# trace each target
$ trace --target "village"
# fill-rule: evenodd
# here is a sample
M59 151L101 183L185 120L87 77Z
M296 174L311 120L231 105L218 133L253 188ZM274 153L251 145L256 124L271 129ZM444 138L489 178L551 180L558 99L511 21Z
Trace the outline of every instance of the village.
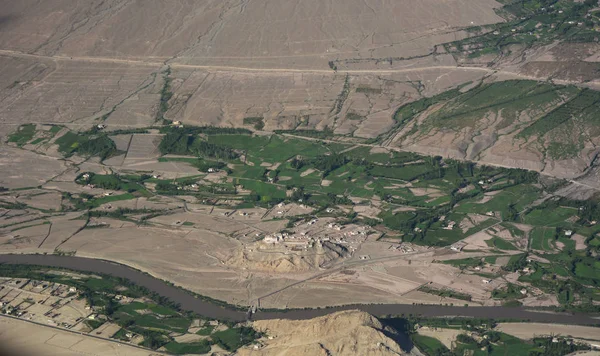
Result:
M156 304L145 296L133 297L105 290L107 286L101 277L66 272L53 271L47 280L39 280L24 278L0 278L0 315L25 321L34 324L72 332L82 336L86 334L99 338L147 348L156 349L157 339L163 346L158 351L177 353L177 348L194 347L220 355L228 354L218 345L213 345L209 342L211 335L228 334L236 333L239 329L228 326L219 321L185 317L169 307ZM79 288L72 285L54 282L50 280L63 280L67 283L74 282ZM120 286L115 290L126 294L127 287Z
M2 278L0 286L0 306L2 314L8 315L41 324L68 329L81 332L88 332L93 330L88 322L99 319L99 314L89 306L76 287L51 282L14 278Z
M283 246L292 250L300 248L305 250L324 243L328 242L344 246L352 253L356 251L361 243L365 240L370 231L366 226L352 224L346 225L342 225L338 223L332 218L324 218L320 219L314 218L306 222L304 221L296 222L293 228L265 236L262 242L266 248L271 247Z

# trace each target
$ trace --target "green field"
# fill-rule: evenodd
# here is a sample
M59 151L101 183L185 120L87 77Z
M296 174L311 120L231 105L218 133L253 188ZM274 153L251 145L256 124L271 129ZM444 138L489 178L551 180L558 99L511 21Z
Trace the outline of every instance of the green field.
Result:
M76 153L82 156L97 156L104 160L116 154L117 150L115 143L110 138L104 134L76 133L69 131L57 139L55 142L58 146L59 151L68 157Z
M426 119L423 125L435 127L459 129L469 126L473 126L486 113L496 113L501 110L504 121L500 123L500 128L510 126L524 110L540 110L546 106L559 102L561 96L568 90L534 81L505 81L481 85L466 92L449 101L436 113Z
M518 338L502 333L496 333L499 335L494 337L495 342L478 342L471 338L467 337L459 340L455 348L453 351L455 355L465 355L469 354L475 356L484 356L488 355L501 356L509 355L513 356L529 356L531 351L537 349L534 345Z
M295 190L302 192L295 197L313 206L352 204L350 199L382 199L381 212L378 217L386 227L404 233L403 240L420 244L440 246L448 245L499 222L498 218L489 218L485 222L475 221L467 213L484 214L495 210L505 217L514 216L516 210L522 210L541 195L540 189L530 184L537 181L536 173L479 166L469 163L402 152L387 152L371 153L371 148L342 143L329 143L281 135L253 135L234 131L223 134L218 133L207 135L202 134L203 127L168 131L161 144L162 150L174 153L206 157L212 155L214 160L228 162L228 175L233 178L231 184L252 192L240 201L241 206L259 205L263 206L289 199L288 194ZM449 229L437 219L450 213L449 219L457 223L464 221L475 225L464 233L459 228ZM165 182L156 190L161 193L186 194L185 190L176 193L177 186ZM163 157L160 161L177 161L197 165L196 158L173 158ZM392 212L399 205L419 208L414 212L398 214ZM498 192L485 203L480 203L487 188ZM465 194L458 193L458 188L472 183L477 188ZM479 187L479 180L495 181L492 187ZM421 110L419 106L410 110ZM193 136L198 131L201 136ZM450 96L441 96L441 100Z
M246 327L238 327L234 328L230 328L224 331L218 331L212 333L211 338L213 342L217 344L226 350L231 351L235 350L260 336L254 329Z
M497 237L492 237L494 238L485 241L488 246L497 248L501 250L518 250L513 244L501 238Z
M199 342L187 343L180 343L173 341L168 343L164 346L166 350L170 353L178 355L189 354L207 354L211 349L210 342L207 340L203 340Z
M536 227L530 233L530 248L534 250L545 251L555 251L554 240L556 232L554 228Z
M196 334L206 336L210 335L214 330L215 329L214 326L205 326L196 332Z
M264 127L264 118L262 117L245 117L243 120L243 124L246 125L250 125L254 127L254 129L258 130L262 130Z
M456 210L458 212L486 214L488 212L499 212L504 219L509 216L509 207L513 206L516 211L522 211L527 206L537 199L539 198L541 192L537 188L527 185L517 185L503 190L488 198L489 200L484 203L481 196L466 200L457 207Z
M15 143L19 146L22 146L29 142L34 136L36 133L36 124L24 124L19 127L16 132L9 135L8 142Z
M432 337L416 334L411 334L411 340L418 349L426 355L430 356L434 356L439 355L443 353L449 352L448 348L437 339Z
M577 214L577 209L568 207L557 207L550 209L535 209L533 210L523 217L523 223L530 224L536 226L543 226L554 227L564 225L565 221L569 218Z

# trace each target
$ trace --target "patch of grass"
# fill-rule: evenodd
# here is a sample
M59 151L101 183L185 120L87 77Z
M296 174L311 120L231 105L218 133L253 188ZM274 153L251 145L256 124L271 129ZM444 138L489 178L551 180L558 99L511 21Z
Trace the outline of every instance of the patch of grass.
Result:
M370 172L373 176L391 178L409 181L413 180L422 175L426 173L433 172L432 167L426 164L414 164L401 167L396 167L376 166L371 169Z
M590 263L580 262L575 265L575 275L582 278L600 281L600 262Z
M16 143L18 146L22 146L29 142L34 136L36 132L36 124L25 124L18 127L16 132L9 135L8 142L12 143Z
M122 311L119 311L114 314L114 318L121 324L127 325L131 321L137 326L154 330L164 330L168 332L176 332L185 333L191 324L190 320L186 318L173 316L173 317L160 318L150 314L140 314L136 312L130 314Z
M554 251L553 241L554 241L556 230L552 228L536 227L530 233L530 240L531 238L530 247L531 249L543 251Z
M133 194L129 193L123 193L125 194L107 196L95 199L91 201L91 207L97 207L102 205L108 203L119 201L135 199L136 198Z
M215 332L211 335L211 339L217 344L226 350L231 351L235 350L242 346L246 345L256 339L258 334L254 329L246 327L239 327L237 328L231 328L224 331L219 331Z
M206 326L197 331L196 334L206 336L211 335L215 328L216 327L209 325L207 326Z
M472 299L471 295L464 293L457 292L449 289L440 289L432 288L428 286L422 286L417 290L427 293L435 295L446 298L451 298L464 300L471 301Z
M411 334L411 339L415 346L422 352L429 356L441 355L449 352L445 345L441 343L438 339L431 337L418 334Z
M259 131L263 129L265 125L264 122L264 118L262 117L245 117L243 120L243 124L246 125L253 125L254 129L255 129Z
M87 319L86 321L85 319L85 324L91 328L92 329L96 329L105 323L105 321L99 320L93 320Z
M487 263L491 264L495 264L498 257L499 256L486 256L485 258L484 256L484 261Z
M346 119L351 120L357 121L361 121L365 119L365 117L356 113L352 112L348 113L347 112Z
M171 84L172 80L170 77L171 72L171 68L169 66L163 73L163 79L164 83L160 93L160 101L159 108L156 115L156 120L159 122L165 122L164 114L168 111L169 107L169 102L173 95L171 88Z
M166 350L170 353L178 355L189 354L207 354L211 349L211 343L207 340L201 340L201 341L190 343L180 343L173 341L168 343L164 346Z
M46 138L41 137L36 139L31 142L30 143L30 144L35 145L36 145L46 140Z
M488 212L499 212L503 218L507 219L510 215L510 206L513 206L514 210L521 211L528 205L540 197L540 190L533 186L526 184L520 184L502 190L485 203L481 203L482 197L478 196L463 201L455 210L457 212L485 214Z
M568 219L573 216L577 214L577 209L570 207L563 207L559 206L557 207L549 207L547 208L541 207L537 209L534 209L528 213L523 217L523 222L530 225L539 226L556 227L561 225Z
M57 125L52 125L52 126L49 131L51 133L54 135L61 131L63 128L63 126Z
M284 188L275 185L260 181L252 180L248 179L238 178L236 181L246 189L250 190L256 194L258 199L262 201L266 202L278 199L286 199L286 192Z
M494 238L485 241L487 245L491 247L495 247L501 250L518 250L513 244L501 238L497 237L492 237Z
M76 153L82 156L99 156L103 160L108 158L117 153L116 144L107 136L103 134L99 135L87 135L79 134L69 131L55 141L59 147L59 151L68 157Z
M507 285L500 288L494 289L492 292L492 297L496 299L519 299L524 297L524 295L520 293L521 287L517 285L511 283L507 283Z
M519 229L514 225L510 223L506 222L502 222L500 225L508 230L510 230L509 231L513 237L521 237L525 236L525 232Z
M382 89L378 88L373 88L365 86L358 86L355 91L358 93L373 94L380 94L382 93Z
M111 338L120 340L124 341L128 341L128 339L126 335L127 334L127 330L123 328L120 328L116 333L111 336Z
M554 129L578 116L584 112L589 108L595 107L596 104L600 102L600 92L595 91L588 89L582 89L572 99L561 105L533 123L518 134L519 137L524 137L535 136L539 137L543 136Z

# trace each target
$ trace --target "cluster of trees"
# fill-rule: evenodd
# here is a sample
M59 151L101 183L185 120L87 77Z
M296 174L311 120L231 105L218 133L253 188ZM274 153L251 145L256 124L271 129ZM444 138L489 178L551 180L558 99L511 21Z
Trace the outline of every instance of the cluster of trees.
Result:
M517 271L521 270L527 266L528 265L527 258L528 260L528 255L529 254L525 253L516 258L516 259L511 258L508 263L504 266L502 268L506 271L514 272Z
M209 143L196 136L192 136L182 131L180 132L169 132L164 136L159 145L159 150L164 154L194 155L215 158L225 160L230 160L238 158L239 154L229 148Z
M253 127L257 130L262 130L265 126L263 117L245 117L243 120L243 124L246 125L253 125Z
M323 177L326 177L330 172L347 164L350 160L346 157L342 155L337 154L333 154L328 156L324 155L318 156L311 160L310 159L310 164L315 168L321 171Z
M219 161L207 161L200 159L197 160L197 161L193 163L193 166L197 168L199 171L203 172L207 172L210 168L217 169L222 169L227 168L227 164L223 162Z
M559 339L559 342L553 342L553 337L544 337L542 338L534 338L533 341L535 345L540 349L536 350L532 350L529 352L529 356L560 356L574 353L574 352L582 350L591 350L590 346L586 344L571 342L567 342L567 340Z
M59 150L68 156L77 153L82 156L98 156L103 160L112 156L118 152L116 145L106 134L101 134L97 135L93 130L80 134L69 132L57 139L56 142L59 146Z
M171 78L169 78L171 71L170 67L168 67L163 74L164 82L161 92L159 108L156 119L164 122L164 115L167 111L169 107L168 102L172 98L173 94L171 90Z
M231 352L236 350L242 346L245 345L262 336L263 335L252 328L241 326L243 327L234 328L221 332L214 333L211 337L214 343L220 346L224 349ZM235 337L225 337L226 333L236 333Z
M114 155L117 151L116 145L107 135L102 135L95 138L90 139L82 142L75 148L75 152L83 156L99 156L102 161Z

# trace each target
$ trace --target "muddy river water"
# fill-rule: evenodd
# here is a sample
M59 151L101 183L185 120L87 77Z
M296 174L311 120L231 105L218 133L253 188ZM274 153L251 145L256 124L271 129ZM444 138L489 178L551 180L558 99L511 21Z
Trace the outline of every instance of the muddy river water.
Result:
M103 274L123 278L180 304L183 309L192 311L210 318L227 319L238 321L247 320L247 312L219 305L208 300L203 300L183 290L145 273L127 266L110 261L72 256L38 255L0 255L0 263L34 265L65 268L73 270ZM324 309L264 311L258 310L251 318L255 320L280 318L281 319L308 319L342 310L357 309L370 313L376 316L410 314L428 317L443 317L456 316L504 319L509 318L528 320L534 322L541 322L567 324L593 324L600 325L600 316L593 316L584 314L554 313L530 310L519 307L460 307L429 305L383 304L375 305L349 305Z

